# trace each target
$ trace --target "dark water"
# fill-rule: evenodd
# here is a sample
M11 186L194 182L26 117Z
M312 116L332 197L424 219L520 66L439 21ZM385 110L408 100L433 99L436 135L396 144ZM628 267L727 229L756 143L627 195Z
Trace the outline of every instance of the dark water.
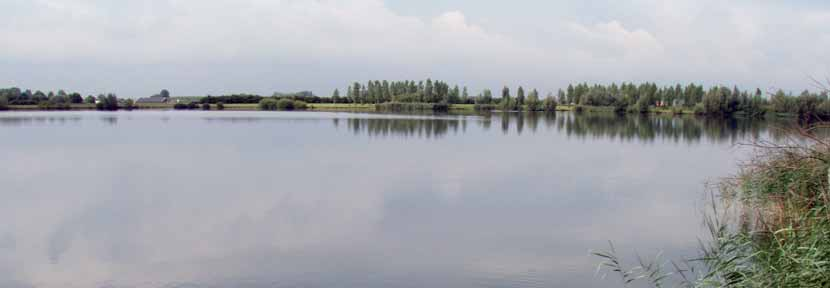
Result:
M705 181L730 174L746 151L734 144L776 134L768 122L660 117L645 118L590 114L459 116L394 116L335 113L186 112L60 113L0 113L0 287L620 287L615 276L604 279L594 274L598 260L589 256L589 249L605 249L611 239L620 251L649 255L664 250L667 258L694 255L698 237L702 237L701 213Z

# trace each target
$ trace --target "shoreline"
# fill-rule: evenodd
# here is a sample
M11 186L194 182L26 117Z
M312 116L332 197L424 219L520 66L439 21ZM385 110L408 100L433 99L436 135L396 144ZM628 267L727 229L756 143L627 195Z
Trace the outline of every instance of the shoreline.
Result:
M391 112L377 110L376 104L355 104L309 103L307 109L297 111L340 112ZM37 105L9 105L6 110L0 110L0 113L6 112L35 111L49 112L53 111L97 111L95 104L71 104L69 109L43 109ZM492 110L475 110L475 104L449 104L449 112L488 113L488 112L503 113L514 113L518 112L525 113L531 112L540 113L547 113L544 111L536 111L518 110L514 111ZM130 111L134 110L157 111L207 111L201 108L195 109L174 109L174 103L167 103L163 104L136 104L135 108L130 110L126 109L119 109ZM224 104L224 109L219 110L217 104L210 104L210 111L262 111L257 103L246 103L244 104ZM648 112L643 114L654 115L695 115L703 117L709 117L711 116L697 114L691 109L674 110L670 108L653 108ZM582 106L582 112L595 113L615 113L614 107L600 106ZM558 105L555 111L560 112L573 111L577 110L578 105ZM767 116L790 118L796 116L789 114L768 112ZM636 112L625 112L623 114L642 114ZM739 114L732 117L742 117Z

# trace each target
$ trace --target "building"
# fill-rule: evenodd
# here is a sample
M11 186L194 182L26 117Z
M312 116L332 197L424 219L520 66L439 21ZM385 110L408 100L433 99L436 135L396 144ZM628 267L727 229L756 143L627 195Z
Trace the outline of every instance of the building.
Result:
M169 101L169 97L165 97L160 95L154 95L154 96L143 98L138 99L135 103L152 104L157 104L168 103Z

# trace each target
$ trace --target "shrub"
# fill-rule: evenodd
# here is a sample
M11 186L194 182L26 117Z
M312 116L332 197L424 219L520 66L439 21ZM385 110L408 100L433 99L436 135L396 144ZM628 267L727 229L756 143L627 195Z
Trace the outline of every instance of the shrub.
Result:
M8 100L6 96L0 96L0 110L7 110L8 108Z
M645 97L641 97L636 103L636 105L638 112L643 113L648 113L650 108L648 99Z
M128 110L132 110L137 108L133 99L126 99L124 102L124 109Z
M198 108L198 103L196 102L191 102L187 104L187 108L191 110L194 110Z
M119 109L117 96L114 95L116 94L109 94L105 96L100 94L98 101L96 105L96 109L101 110L103 110L114 111Z
M201 104L201 106L202 110L210 110L211 108L209 103L205 103Z
M701 115L705 114L706 111L703 103L698 103L694 106L693 110L694 114Z
M412 111L428 111L445 112L449 110L449 104L445 103L410 103L390 102L388 103L376 104L375 107L377 111L389 111L393 112Z
M830 196L828 180L830 145L826 138L814 134L821 124L795 132L802 136L772 143L760 141L753 144L758 149L751 161L744 164L738 174L719 183L720 203L715 198L705 221L711 239L701 243L701 255L682 267L675 261L668 267L665 260L640 261L640 266L630 268L624 267L612 245L610 250L592 253L603 259L603 265L621 276L624 287L629 287L633 281L646 281L648 286L659 287L673 280L680 281L678 287L830 287L827 276L830 271ZM689 269L694 266L699 273Z
M683 110L682 107L676 106L675 106L671 108L671 113L675 115L679 115L683 114Z
M555 112L557 107L557 103L553 97L546 97L543 101L543 107L544 111L549 112Z
M52 101L43 101L38 103L38 108L42 110L70 110L72 106L68 103Z
M188 105L184 103L177 103L172 107L176 110L186 110L188 109Z
M260 110L271 111L273 111L278 110L277 105L277 100L272 98L267 98L260 100L260 101L258 105Z
M219 102L215 105L217 105L217 110L224 110L225 108L224 104L223 102Z
M295 106L295 104L293 100L287 99L281 99L277 101L277 110L294 110Z
M574 111L577 113L581 113L584 112L585 108L581 105L580 106L579 104L574 107Z
M477 111L491 111L496 109L496 105L490 104L476 104L472 107Z
M307 103L303 101L295 100L294 101L294 109L297 110L306 110L308 107Z

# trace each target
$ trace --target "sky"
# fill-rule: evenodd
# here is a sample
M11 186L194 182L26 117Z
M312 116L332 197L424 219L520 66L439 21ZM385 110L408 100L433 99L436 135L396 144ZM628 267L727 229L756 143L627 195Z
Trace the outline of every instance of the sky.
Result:
M661 85L693 82L708 85L735 85L747 89L799 91L814 88L811 78L830 78L830 4L824 1L714 0L579 0L447 0L441 1L375 0L0 0L0 86L49 91L61 89L89 94L113 92L122 97L144 97L168 88L172 95L187 96L251 93L263 94L308 90L327 97L335 88L342 90L354 81L439 79L470 88L474 94L483 89L499 89L503 86L534 88L545 94L566 87L568 83L655 82Z

